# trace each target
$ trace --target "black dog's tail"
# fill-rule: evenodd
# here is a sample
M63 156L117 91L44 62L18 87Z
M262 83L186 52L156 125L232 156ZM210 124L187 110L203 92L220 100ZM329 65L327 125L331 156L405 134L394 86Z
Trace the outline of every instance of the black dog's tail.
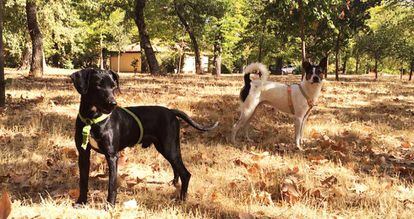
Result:
M171 109L172 112L178 117L182 119L193 127L197 129L197 130L204 131L209 131L217 127L219 123L220 122L217 122L214 124L210 126L206 127L204 127L201 125L192 120L185 112L175 109Z

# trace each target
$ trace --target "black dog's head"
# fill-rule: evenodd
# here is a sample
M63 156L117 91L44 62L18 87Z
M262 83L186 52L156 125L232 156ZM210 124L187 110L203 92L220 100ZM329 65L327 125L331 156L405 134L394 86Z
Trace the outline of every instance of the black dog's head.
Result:
M117 103L115 99L114 92L115 90L119 90L119 76L114 71L109 70L85 69L77 72L73 73L70 77L76 89L82 96L82 101L84 101L92 106L96 107L97 110L106 114L111 112L116 107Z
M304 67L305 73L305 80L313 84L314 83L321 83L324 78L324 74L327 70L327 57L326 57L322 59L321 60L319 64L320 65L313 65L307 61L304 61L302 64L303 69Z

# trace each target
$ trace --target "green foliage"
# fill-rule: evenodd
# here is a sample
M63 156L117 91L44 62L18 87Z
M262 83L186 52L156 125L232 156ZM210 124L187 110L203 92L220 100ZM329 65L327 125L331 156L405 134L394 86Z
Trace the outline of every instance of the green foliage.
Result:
M387 1L378 6L381 1L377 0L351 1L339 0L303 0L305 42L308 56L314 60L333 52L337 41L342 58L348 58L347 68L348 72L354 69L358 58L361 66L372 65L372 59L383 60L383 69L393 69L402 64L407 67L414 59L414 5L409 1ZM300 43L299 6L297 1L280 0L176 0L183 8L183 14L196 35L201 51L205 54L213 54L213 45L220 45L222 49L222 63L231 70L240 69L247 63L260 60L266 64L274 64L281 59L284 64L291 63L299 65L301 60ZM74 68L97 65L101 51L122 51L126 45L139 42L138 32L134 20L134 0L46 0L38 2L38 16L44 39L45 56L48 64L55 67ZM191 43L180 23L174 10L173 0L147 0L145 15L147 29L154 45L170 48L166 54L158 54L158 59L165 62L163 66L176 65L182 47L189 52ZM21 61L22 54L29 40L27 30L25 8L25 0L7 0L5 6L5 21L4 30L6 65L16 68Z
M13 67L17 67L20 61L22 53L26 45L26 43L29 39L27 31L26 23L25 0L10 0L6 2L4 12L4 28L3 32L5 53L5 61L6 65Z
M414 59L414 29L413 25L414 17L414 5L399 4L394 3L390 4L379 6L371 10L372 17L369 22L369 30L366 31L358 35L354 49L360 53L365 54L370 58L374 60L377 60L381 63L386 58L383 68L388 69L387 72L392 72L392 69L398 69L402 67L408 68Z

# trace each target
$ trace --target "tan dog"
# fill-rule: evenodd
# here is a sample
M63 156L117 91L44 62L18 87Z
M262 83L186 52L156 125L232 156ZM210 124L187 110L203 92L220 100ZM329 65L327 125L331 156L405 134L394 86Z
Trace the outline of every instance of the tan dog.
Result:
M246 67L244 71L244 75L245 85L239 94L242 101L241 108L241 114L239 119L233 126L231 137L231 142L236 143L236 135L239 129L247 126L254 113L257 106L261 103L268 104L281 111L293 115L295 119L295 143L298 148L302 150L301 146L304 127L311 110L319 97L322 86L323 76L327 69L327 58L323 58L317 66L313 65L306 61L301 64L304 69L306 74L300 84L288 85L280 83L267 81L269 73L265 65L258 63L253 63ZM250 80L253 75L256 79Z

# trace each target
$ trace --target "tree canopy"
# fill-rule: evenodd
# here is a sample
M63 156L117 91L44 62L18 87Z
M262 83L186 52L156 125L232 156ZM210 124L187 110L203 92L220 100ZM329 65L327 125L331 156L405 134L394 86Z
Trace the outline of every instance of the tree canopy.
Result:
M364 1L330 0L323 1L309 0L302 1L303 8L299 7L298 1L246 0L193 1L181 0L147 0L144 10L144 15L147 31L154 45L170 48L170 53L166 56L156 55L161 64L169 62L177 63L177 56L183 51L208 55L211 59L219 55L224 66L231 71L238 71L248 62L261 61L269 65L275 64L284 65L291 63L298 65L301 60L301 19L300 15L303 11L303 30L306 47L306 58L312 61L328 55L336 60L336 72L346 73L345 68L352 69L357 65L370 67L377 63L377 68L395 73L397 62L409 69L413 61L413 41L414 5L409 1L388 1L370 0ZM44 54L47 65L63 68L76 68L103 65L103 57L106 51L122 51L126 46L134 43L139 44L140 40L138 29L134 21L134 9L135 1L105 0L94 1L90 0L47 0L36 1L38 8L38 19L43 39ZM5 55L6 67L18 67L22 65L27 48L31 46L27 25L25 6L26 0L8 0L5 5L4 25Z

